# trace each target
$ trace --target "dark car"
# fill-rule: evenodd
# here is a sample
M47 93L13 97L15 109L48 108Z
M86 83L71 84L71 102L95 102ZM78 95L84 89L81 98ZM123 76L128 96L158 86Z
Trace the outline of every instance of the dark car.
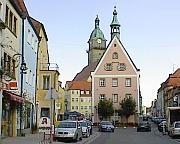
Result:
M151 131L151 124L150 126L149 122L144 121L140 123L139 124L137 128L137 132L144 131Z
M90 120L86 120L87 124L88 122L88 127L90 130L90 135L92 135L92 129L93 125L91 121Z
M163 132L163 125L164 127L165 132L167 132L167 128L166 121L162 121L158 126L158 130L161 132Z
M103 131L107 131L114 132L114 128L115 128L112 124L111 122L107 121L101 121L99 125L98 130L102 132Z

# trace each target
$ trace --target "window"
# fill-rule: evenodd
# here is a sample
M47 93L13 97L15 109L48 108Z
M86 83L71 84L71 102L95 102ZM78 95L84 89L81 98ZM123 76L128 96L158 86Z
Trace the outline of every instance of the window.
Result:
M98 99L103 100L105 99L105 94L100 94L100 98Z
M87 110L87 106L84 106L84 109Z
M89 94L89 91L86 91L86 94Z
M15 78L15 61L16 60L12 59L12 77Z
M81 102L84 102L84 100L85 99L81 98Z
M100 78L99 83L100 88L101 87L105 87L105 78Z
M41 108L41 117L50 117L50 108Z
M112 56L112 59L118 59L118 53L116 52L114 52Z
M91 98L89 98L89 102L91 102Z
M13 32L16 36L17 28L17 19L18 18L14 17L13 30Z
M116 44L114 44L114 47L116 47Z
M31 45L33 49L35 49L34 45L35 41L34 39L34 35L32 33L31 41Z
M43 89L45 90L49 90L50 86L50 76L43 76Z
M120 71L125 71L126 70L126 66L125 63L119 63L117 67L117 70Z
M28 28L27 39L27 41L30 45L31 41L31 32Z
M76 106L76 110L78 110L78 106Z
M74 94L74 90L72 90L72 94Z
M84 91L81 91L81 94L84 94Z
M90 111L91 110L91 106L89 106Z
M126 78L125 83L126 88L127 87L131 87L131 78Z
M112 87L117 87L118 85L118 78L113 78L112 81Z
M9 9L7 5L6 7L6 15L5 20L5 24L8 25L9 13Z
M72 106L72 110L74 110L74 106Z
M112 94L113 103L117 103L118 101L118 94Z
M130 98L132 95L129 93L125 95L125 98Z
M83 106L81 106L81 110L83 110Z
M107 63L106 65L105 63L104 69L107 71L112 71L112 63Z
M72 98L72 102L74 102L74 98Z
M9 26L10 30L12 30L13 22L13 14L10 10L9 22Z
M11 58L8 54L7 59L6 63L7 61L7 73L10 77L11 73Z
M76 98L76 102L78 102L78 98Z
M77 93L78 95L78 90Z

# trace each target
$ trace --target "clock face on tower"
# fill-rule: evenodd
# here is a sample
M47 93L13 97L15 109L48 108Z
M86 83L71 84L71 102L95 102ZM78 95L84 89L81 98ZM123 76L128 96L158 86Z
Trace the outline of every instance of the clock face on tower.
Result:
M97 43L101 44L101 39L97 39Z

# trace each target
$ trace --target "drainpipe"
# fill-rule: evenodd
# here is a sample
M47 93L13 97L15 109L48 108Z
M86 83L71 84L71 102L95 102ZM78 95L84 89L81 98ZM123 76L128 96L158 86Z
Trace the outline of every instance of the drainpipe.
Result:
M22 18L22 45L21 60L21 65L20 69L21 73L20 71L21 79L21 83L20 96L23 97L23 77L24 71L26 67L25 61L24 58L24 20L26 19L26 15L24 13L21 18ZM22 130L22 120L23 106L21 102L20 107L20 136L22 136L23 135Z

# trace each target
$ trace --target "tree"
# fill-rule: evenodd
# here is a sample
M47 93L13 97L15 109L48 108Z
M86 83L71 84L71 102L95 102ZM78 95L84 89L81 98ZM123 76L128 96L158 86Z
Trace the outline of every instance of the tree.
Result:
M110 116L114 115L113 114L113 109L114 111L113 106L113 105L112 101L108 100L104 99L106 100L100 100L98 104L98 112L99 116L101 116L103 120L105 118L106 119Z
M120 103L122 104L120 104L122 109L121 109L119 113L121 116L125 116L128 123L128 117L129 119L130 115L134 115L136 111L135 108L136 108L136 104L135 100L131 97L127 98L126 98Z

